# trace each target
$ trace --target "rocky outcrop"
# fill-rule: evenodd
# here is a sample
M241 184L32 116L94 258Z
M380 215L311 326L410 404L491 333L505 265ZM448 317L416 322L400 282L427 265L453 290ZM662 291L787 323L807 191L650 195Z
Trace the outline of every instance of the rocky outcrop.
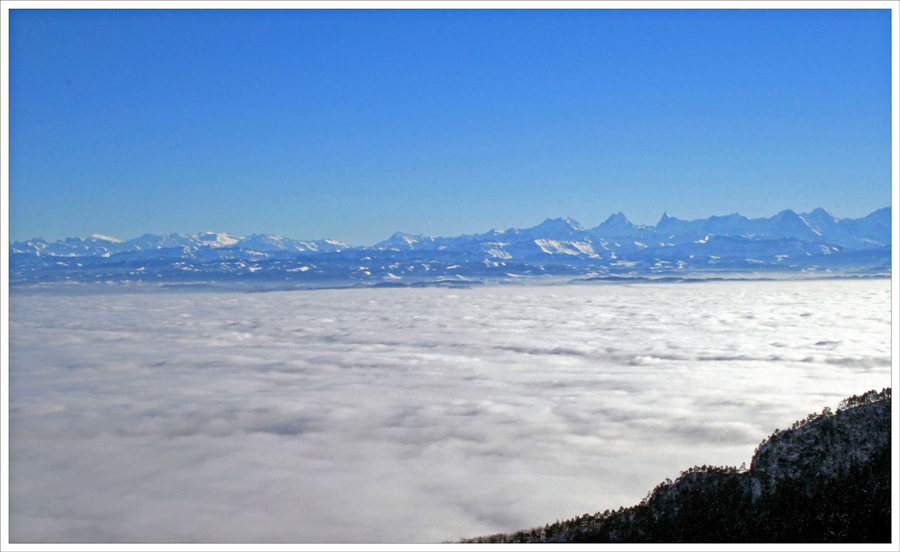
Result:
M774 432L756 451L749 468L698 466L684 471L675 481L667 480L656 487L638 506L584 516L512 534L500 534L466 540L462 542L891 542L891 399L890 388L846 399L835 414L828 408L793 424L790 430Z
M777 433L768 439L757 451L751 464L750 475L761 483L764 488L771 490L786 479L798 480L810 485L817 481L846 476L854 465L867 463L880 451L891 445L891 400L887 399L875 403L848 409L831 416L826 415L813 422L792 430Z

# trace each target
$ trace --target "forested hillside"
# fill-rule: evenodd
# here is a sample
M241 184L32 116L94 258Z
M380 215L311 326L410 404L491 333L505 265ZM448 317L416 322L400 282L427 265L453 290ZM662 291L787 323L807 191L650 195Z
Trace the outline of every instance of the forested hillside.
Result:
M749 468L699 466L683 471L675 481L667 480L659 485L638 505L583 516L511 534L499 534L462 540L474 543L577 542L891 542L891 391L888 387L880 392L872 391L845 399L835 414L829 408L796 422L786 431L777 430L759 445Z

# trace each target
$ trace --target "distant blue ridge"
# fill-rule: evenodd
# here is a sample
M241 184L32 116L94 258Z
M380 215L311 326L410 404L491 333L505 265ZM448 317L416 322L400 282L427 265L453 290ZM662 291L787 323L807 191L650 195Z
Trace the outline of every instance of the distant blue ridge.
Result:
M848 272L866 274L890 274L891 248L891 207L886 207L860 219L838 219L822 208L800 214L787 209L769 218L750 219L737 214L687 221L664 214L656 226L634 225L620 212L590 230L569 218L548 219L534 227L451 237L435 237L398 233L371 247L355 247L333 240L297 240L265 233L243 237L220 233L146 235L125 241L96 234L87 238L68 238L51 243L39 238L10 245L10 282L16 284L51 282L133 282L140 283L289 281L298 284L318 286L328 283L408 284L423 283L466 285L486 280L519 281L537 277L585 275L596 280L609 276L674 276L712 272Z

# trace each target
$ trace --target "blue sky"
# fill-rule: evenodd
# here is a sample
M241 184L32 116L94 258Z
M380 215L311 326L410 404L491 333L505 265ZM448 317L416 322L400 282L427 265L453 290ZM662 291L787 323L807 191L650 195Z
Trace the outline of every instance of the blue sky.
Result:
M890 14L889 10L617 11L352 11L10 10L10 239L57 238L98 232L126 239L146 233L216 231L244 234L270 232L301 239L336 238L355 244L372 244L397 231L445 236L538 224L546 217L571 216L590 228L620 210L636 223L655 224L664 210L685 220L737 212L751 217L768 216L788 207L800 212L823 206L838 217L858 217L890 204Z

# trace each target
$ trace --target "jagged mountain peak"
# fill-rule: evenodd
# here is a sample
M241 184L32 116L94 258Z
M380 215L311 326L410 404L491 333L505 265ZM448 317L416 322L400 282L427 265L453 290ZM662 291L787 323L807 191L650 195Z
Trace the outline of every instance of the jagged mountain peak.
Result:
M727 215L717 216L712 216L708 218L711 220L748 220L748 217L743 216L736 212L734 212Z
M622 212L618 212L609 216L601 225L610 225L615 224L619 225L626 224L632 224L629 220Z
M413 235L399 231L394 233L391 237L378 243L373 246L374 249L395 249L410 250L415 249L417 244L428 241L432 241L435 239L419 235Z
M782 219L787 218L801 218L796 212L791 209L784 209L776 214L771 218L778 218Z
M817 207L810 212L810 214L826 215L830 217L835 218L830 212L825 209L821 207Z
M592 230L593 235L603 238L635 238L648 235L656 231L651 227L647 227L639 225L635 225L621 212L611 215L603 222Z
M570 217L550 218L530 228L446 237L435 237L396 232L390 238L370 247L351 247L335 240L296 240L269 233L252 234L244 237L218 232L202 232L198 234L149 234L123 242L98 234L85 238L70 238L50 244L43 240L13 243L10 252L22 274L53 267L52 277L79 277L79 258L91 257L98 263L138 262L142 259L166 259L189 258L202 263L240 259L269 260L276 264L322 254L322 263L330 263L335 277L347 277L347 262L356 263L351 259L407 257L426 264L438 263L424 271L431 278L435 266L478 262L498 271L530 270L552 266L554 270L611 272L626 269L640 271L752 269L789 270L836 268L864 268L880 274L890 271L890 208L885 208L859 219L842 219L836 224L824 208L802 216L788 209L770 218L749 219L736 213L688 221L664 214L657 226L633 225L621 211L611 215L600 226L588 231ZM517 269L501 268L506 262L520 265ZM370 274L376 274L366 262L360 263ZM398 277L407 268L392 267ZM201 272L225 268L204 266Z
M547 229L579 230L580 231L584 230L580 223L569 217L560 217L558 218L548 218L534 228Z

